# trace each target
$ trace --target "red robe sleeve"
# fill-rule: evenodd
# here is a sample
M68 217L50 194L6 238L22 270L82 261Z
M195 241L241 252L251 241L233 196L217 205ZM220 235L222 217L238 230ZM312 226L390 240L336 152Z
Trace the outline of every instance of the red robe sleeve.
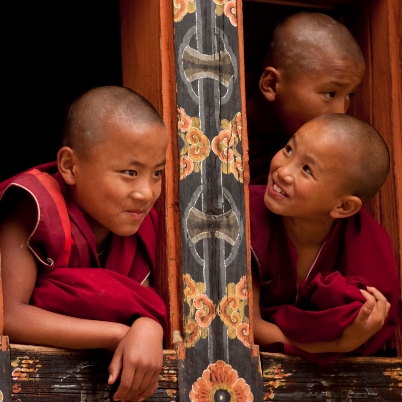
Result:
M74 317L122 323L129 325L139 317L148 317L160 323L166 334L167 324L167 310L163 301L152 287L144 287L141 283L155 268L157 217L156 211L152 210L144 220L137 233L132 236L122 237L113 234L104 269L100 267L96 252L95 239L83 214L68 196L64 183L58 174L56 165L52 163L23 173L0 185L0 197L7 191L14 186L24 189L32 196L37 205L38 215L36 227L28 240L28 246L37 258L40 266L35 287L29 303L49 311Z
M261 286L260 308L263 319L277 324L286 335L300 342L330 341L338 338L343 331L356 317L365 300L359 289L364 288L368 285L373 286L380 290L392 305L383 327L363 345L357 352L363 355L373 355L391 338L397 324L399 284L395 259L388 234L373 218L363 211L350 218L336 221L331 231L305 281L301 284L297 284L296 253L290 240L287 236L281 218L269 212L263 202L264 186L250 186L251 221L251 242ZM298 355L322 365L329 363L341 355L336 353L310 354L287 344L278 349L278 345L272 345L273 350Z

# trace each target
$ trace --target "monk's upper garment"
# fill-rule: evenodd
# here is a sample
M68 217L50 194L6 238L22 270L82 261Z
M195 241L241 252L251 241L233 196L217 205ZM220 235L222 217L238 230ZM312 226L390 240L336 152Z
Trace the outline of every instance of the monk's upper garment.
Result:
M104 268L100 266L96 249L95 238L87 222L83 213L68 194L65 183L58 172L56 163L49 163L22 173L0 184L0 199L13 188L17 187L26 191L33 197L38 211L36 225L28 240L28 246L35 256L39 266L37 279L30 304L52 312L79 318L116 322L131 325L136 318L149 317L159 322L166 332L167 324L167 312L165 304L152 287L146 287L141 284L155 268L156 250L157 213L154 209L146 216L137 233L131 236L120 236L112 234Z
M290 338L302 343L330 341L338 338L346 327L355 319L365 300L359 289L366 289L366 285L376 287L392 305L383 327L355 352L364 355L371 355L377 352L392 336L397 323L399 286L396 263L390 239L387 233L369 214L362 210L352 217L335 220L332 228L306 278L302 283L298 283L297 274L297 257L295 248L287 234L281 217L269 211L263 201L266 186L256 185L250 187L251 243L255 270L259 275L261 289L260 298L260 309L262 318L277 325ZM327 364L341 355L333 353L309 354L289 345L273 344L268 350L299 355L320 364Z

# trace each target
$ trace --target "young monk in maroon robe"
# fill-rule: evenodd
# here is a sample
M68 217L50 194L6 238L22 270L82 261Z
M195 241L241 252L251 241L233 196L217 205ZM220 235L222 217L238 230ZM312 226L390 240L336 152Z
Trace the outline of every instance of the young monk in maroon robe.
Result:
M57 161L27 171L8 180L0 185L2 219L0 229L0 239L4 301L4 330L12 342L67 348L102 348L115 350L109 369L109 384L114 384L121 372L121 381L113 400L142 401L155 392L163 356L163 334L167 324L167 312L163 301L150 286L151 273L155 268L155 256L157 216L153 206L160 194L168 139L163 121L150 103L138 94L126 88L116 86L97 87L81 95L71 106L63 131L63 145L57 154Z
M257 83L252 83L247 96L247 122L249 146L250 184L266 184L271 159L277 151L284 147L292 135L305 123L315 117L330 113L347 113L351 99L363 77L365 65L360 48L353 36L344 25L325 14L313 12L301 12L290 16L275 28L269 50L263 64L263 71Z
M255 340L263 350L298 355L321 364L326 364L345 353L351 352L364 355L374 355L392 336L397 323L399 287L396 263L388 234L371 216L361 209L361 205L375 195L385 180L389 169L389 155L387 147L381 136L371 125L344 114L328 114L314 119L302 126L283 148L272 159L267 185L250 185L251 237L254 268L253 280Z

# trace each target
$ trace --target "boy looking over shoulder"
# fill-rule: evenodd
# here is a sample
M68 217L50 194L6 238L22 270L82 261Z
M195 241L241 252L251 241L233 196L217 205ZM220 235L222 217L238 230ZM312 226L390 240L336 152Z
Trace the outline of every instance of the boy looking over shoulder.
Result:
M123 401L141 401L152 395L156 390L163 357L163 334L167 324L167 310L162 300L150 286L151 272L155 269L157 216L153 206L160 194L168 139L164 123L152 105L140 95L124 87L106 86L92 89L78 97L71 107L64 126L62 146L57 155L57 162L49 163L24 172L0 184L1 213L0 239L4 304L4 330L12 342L67 348L103 348L113 350L114 354L109 369L109 384L115 383L121 371L120 385L112 399Z
M282 149L272 159L267 185L250 185L251 239L254 267L253 284L255 341L265 350L298 355L321 364L326 364L342 354L350 352L366 355L373 355L392 337L397 321L399 287L396 263L388 234L361 206L376 194L386 179L389 168L389 153L384 140L371 125L344 114L328 114L314 119L303 125Z
M300 12L289 17L275 27L269 50L263 65L264 69L260 77L258 87L252 88L247 99L247 122L249 137L249 157L251 184L265 184L269 169L269 162L278 150L285 146L290 137L306 122L323 114L334 113L347 113L352 96L363 78L365 64L360 48L353 36L344 25L325 14L313 12Z

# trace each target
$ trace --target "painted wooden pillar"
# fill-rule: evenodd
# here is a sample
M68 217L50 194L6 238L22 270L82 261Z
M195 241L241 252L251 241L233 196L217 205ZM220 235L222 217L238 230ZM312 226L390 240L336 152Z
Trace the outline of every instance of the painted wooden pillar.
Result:
M3 333L4 326L3 315L3 295L2 291L1 268L1 255L0 258L0 402L6 402L11 400L10 367L10 349L8 336L5 336Z
M173 0L174 10L174 34L177 92L178 139L180 174L179 181L183 288L183 323L184 341L179 354L179 391L180 401L262 401L262 380L259 368L259 353L250 336L250 320L248 260L244 175L245 166L242 137L243 119L240 78L238 17L241 10L241 2L222 0Z

